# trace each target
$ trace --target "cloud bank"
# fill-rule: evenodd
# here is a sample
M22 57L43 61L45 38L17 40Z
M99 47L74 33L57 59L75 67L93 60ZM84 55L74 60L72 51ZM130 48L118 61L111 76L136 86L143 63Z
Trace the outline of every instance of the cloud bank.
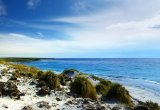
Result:
M43 20L51 23L54 22L73 24L68 26L60 25L56 27L47 24L39 25L32 25L28 24L27 26L34 28L41 28L52 31L56 29L62 33L63 33L70 37L67 39L43 39L46 37L41 32L37 32L37 37L29 36L17 33L0 34L0 45L1 43L0 52L4 54L2 56L10 55L15 56L35 56L44 57L42 56L51 57L111 57L158 57L160 54L159 49L160 51L160 27L160 6L159 8L160 1L158 0L151 1L146 2L146 0L136 0L132 1L126 0L112 0L114 1L106 0L102 0L100 4L112 4L107 7L99 7L98 11L93 10L88 13L88 8L90 6L93 1L96 3L98 1L94 0L91 2L86 2L77 0L74 6L71 6L72 10L74 10L79 13L84 11L88 14L81 13L76 16L67 16L47 19ZM34 5L40 2L35 0L29 0L30 1L29 5L32 7L37 5ZM77 25L80 27L75 27L74 25ZM150 53L154 52L154 55Z

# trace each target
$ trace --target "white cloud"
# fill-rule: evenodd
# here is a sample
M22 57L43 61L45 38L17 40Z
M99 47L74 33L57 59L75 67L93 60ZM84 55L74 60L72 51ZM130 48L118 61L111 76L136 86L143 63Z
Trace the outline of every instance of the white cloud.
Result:
M4 1L0 0L0 16L4 16L7 15L6 7L3 2Z
M35 9L40 2L40 0L28 0L27 5L29 9Z
M158 0L153 1L153 0L146 2L146 0L136 0L132 1L126 0L119 0L117 1L122 2L120 6L114 6L110 9L105 8L102 10L88 14L88 15L58 18L56 19L52 19L49 21L57 21L71 23L80 25L81 27L76 28L74 27L61 27L63 28L58 27L59 30L71 37L70 40L55 40L51 39L47 40L34 38L27 36L13 33L8 35L0 35L0 42L1 46L0 49L0 53L5 53L10 55L14 53L19 54L24 53L24 55L47 55L51 54L56 57L57 54L58 58L61 54L64 57L72 56L73 54L82 53L92 52L96 54L98 50L105 51L114 50L114 51L125 50L143 50L147 51L154 50L160 50L160 29L151 28L160 25L160 14L157 12L160 12L160 6L159 8L160 1ZM32 27L39 28L45 28L51 30L57 27L42 25L44 26L37 26ZM41 37L42 33L36 33Z

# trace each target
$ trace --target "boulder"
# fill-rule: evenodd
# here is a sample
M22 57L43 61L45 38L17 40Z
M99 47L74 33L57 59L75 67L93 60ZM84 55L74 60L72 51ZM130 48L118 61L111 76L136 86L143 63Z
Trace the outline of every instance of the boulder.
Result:
M75 77L75 76L79 74L79 71L74 69L67 69L69 70L65 70L64 69L63 74L65 74L67 78L71 79Z

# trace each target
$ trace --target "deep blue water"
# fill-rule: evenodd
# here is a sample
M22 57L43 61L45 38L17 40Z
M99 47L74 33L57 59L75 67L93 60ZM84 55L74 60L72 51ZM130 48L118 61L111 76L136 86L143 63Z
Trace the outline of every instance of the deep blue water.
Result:
M153 91L159 95L160 95L160 59L139 59L133 58L135 59L127 58L110 58L102 59L104 58L99 59L95 58L97 59L63 59L43 60L31 62L26 62L22 63L31 66L35 66L40 69L45 70L52 70L56 71L61 72L65 69L69 69L72 68L76 69L85 73L92 74L118 82L128 86L135 86L147 89L151 91Z

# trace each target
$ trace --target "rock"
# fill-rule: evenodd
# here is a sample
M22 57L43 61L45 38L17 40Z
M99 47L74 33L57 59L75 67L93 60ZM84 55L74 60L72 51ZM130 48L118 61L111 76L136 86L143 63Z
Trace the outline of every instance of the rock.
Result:
M84 106L84 110L96 110L94 106L88 105L85 107Z
M137 106L137 107L132 110L150 110L148 107L144 106Z
M63 74L65 74L67 78L71 79L75 77L75 76L79 74L79 71L78 70L70 69L69 70L65 70L64 69Z
M61 99L57 97L56 98L57 101L61 101Z
M89 101L86 99L84 99L83 104L89 104Z
M15 91L10 94L10 97L13 99L20 99L20 91L18 90L19 91Z
M42 101L36 103L37 107L45 109L50 109L51 107L48 102Z
M0 96L9 96L14 99L20 99L21 93L18 89L17 87L13 82L9 81L7 82L0 82Z
M111 109L112 110L120 110L121 108L117 106L116 106Z
M3 94L2 91L3 93L3 89L4 83L3 82L0 82L0 96L4 95Z
M69 104L73 104L73 102L71 101L66 102Z
M29 85L36 85L36 81L31 81Z
M49 89L46 87L42 87L37 93L37 95L42 96L49 95L50 93Z
M22 108L22 110L33 110L32 107L28 106L24 106L26 107Z
M107 109L103 106L98 105L96 108L96 110L105 110Z
M9 80L17 81L17 77L15 76L11 76L11 78Z
M4 108L8 108L8 106L4 104L1 106Z

